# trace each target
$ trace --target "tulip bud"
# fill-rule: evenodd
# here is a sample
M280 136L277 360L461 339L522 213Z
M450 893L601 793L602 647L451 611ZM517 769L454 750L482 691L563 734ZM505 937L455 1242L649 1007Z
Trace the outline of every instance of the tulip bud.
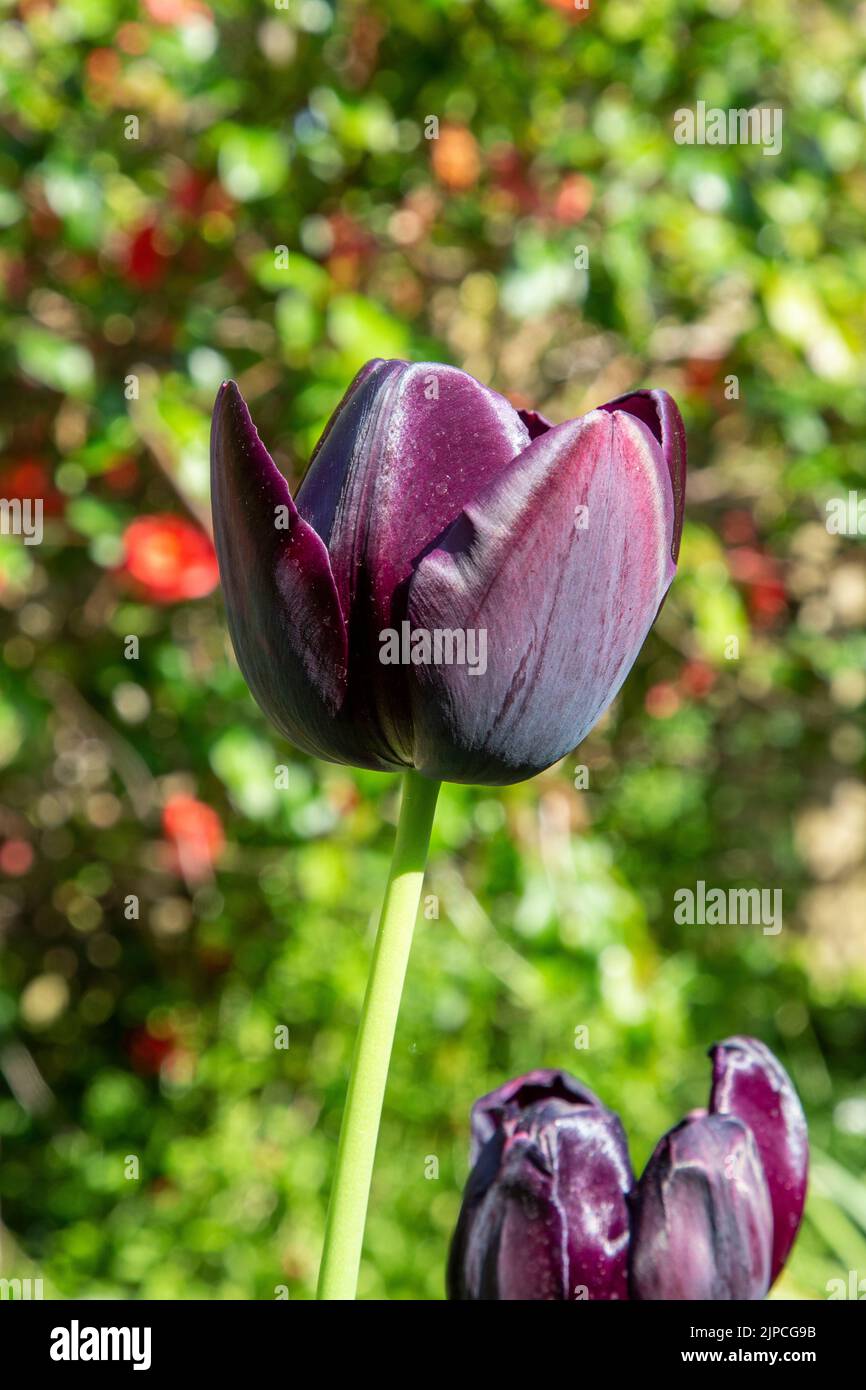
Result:
M448 1294L452 1300L527 1300L626 1299L629 1219L626 1197L634 1182L621 1122L593 1094L564 1072L534 1071L483 1097L473 1108L473 1165L449 1259Z
M664 391L638 392L556 427L535 412L518 412L503 398L452 366L374 360L359 373L325 430L295 500L260 439L236 385L226 382L216 399L211 444L214 532L231 636L242 672L258 702L280 731L298 746L328 760L381 769L413 767L429 778L496 785L521 780L552 764L582 740L612 701L632 666L673 578L682 522L686 440L677 408Z
M634 1193L630 1285L632 1298L640 1300L759 1300L769 1288L773 1222L769 1192L755 1141L747 1125L732 1116L707 1115L684 1121L660 1140Z
M735 1116L748 1125L754 1136L767 1180L774 1222L771 1283L775 1280L785 1261L798 1231L805 1201L808 1169L808 1137L805 1117L798 1097L784 1068L764 1044L754 1038L735 1036L715 1045L709 1052L714 1065L710 1107L714 1114Z

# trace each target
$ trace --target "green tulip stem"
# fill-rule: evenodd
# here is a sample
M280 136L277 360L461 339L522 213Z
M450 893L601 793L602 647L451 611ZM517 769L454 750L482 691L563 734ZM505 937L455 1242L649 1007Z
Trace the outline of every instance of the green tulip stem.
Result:
M389 1064L427 858L431 830L440 784L410 770L405 773L398 828L361 1015L341 1129L334 1178L329 1205L317 1297L324 1300L351 1300L355 1298L372 1174Z

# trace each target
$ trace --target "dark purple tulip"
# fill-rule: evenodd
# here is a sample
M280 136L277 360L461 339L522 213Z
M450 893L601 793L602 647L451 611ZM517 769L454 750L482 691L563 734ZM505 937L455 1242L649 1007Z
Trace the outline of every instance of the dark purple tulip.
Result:
M451 1250L448 1273L448 1297L453 1300L525 1300L626 1299L629 1216L626 1198L634 1182L621 1123L589 1090L562 1071L531 1072L482 1098L472 1110L473 1164Z
M709 1051L713 1062L713 1079L710 1107L715 1114L736 1116L750 1127L754 1135L767 1179L774 1220L771 1283L775 1280L785 1261L798 1231L805 1201L808 1169L808 1137L805 1117L798 1097L784 1068L764 1044L750 1037L734 1036L716 1045Z
M382 769L414 768L432 778L492 784L516 782L552 764L580 742L612 701L640 650L673 577L682 523L686 441L677 407L663 391L640 391L556 427L533 412L518 412L503 398L452 366L376 360L361 370L326 428L295 500L258 436L236 385L226 382L216 400L212 434L212 491L216 544L232 639L241 668L256 699L282 733L299 747L329 760ZM485 661L431 661L418 651L419 664L382 664L382 631L403 632L443 633L486 644Z
M632 1298L640 1300L760 1300L769 1288L773 1219L768 1188L755 1140L748 1126L734 1116L708 1115L686 1120L659 1141L634 1194L630 1289Z

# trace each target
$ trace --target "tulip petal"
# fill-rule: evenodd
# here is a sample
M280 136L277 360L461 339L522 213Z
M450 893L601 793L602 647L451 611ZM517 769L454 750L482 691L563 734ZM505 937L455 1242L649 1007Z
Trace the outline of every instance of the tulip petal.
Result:
M674 502L674 524L671 548L672 560L677 561L680 547L684 518L687 451L685 428L678 408L674 400L665 390L638 390L620 397L600 407L607 411L627 411L647 425L660 443L671 478Z
M630 1216L627 1199L634 1185L626 1138L618 1116L600 1107L586 1107L555 1126L551 1140L554 1189L551 1197L556 1208L567 1213L566 1234L567 1265L565 1299L620 1300L628 1299L628 1252L630 1229Z
M530 439L534 439L543 434L553 427L551 422L538 411L521 409L517 413L529 432Z
M575 1105L602 1106L602 1102L588 1087L565 1071L558 1069L538 1068L507 1082L481 1097L473 1105L471 1115L471 1144L470 1163L475 1163L482 1149L495 1134L504 1130L509 1123L513 1123L528 1107L541 1101L560 1099Z
M471 502L435 548L421 559L409 588L408 615L413 628L484 633L487 666L432 664L413 668L414 763L423 773L457 782L510 783L534 775L577 746L617 694L646 637L674 573L671 551L674 517L672 485L660 445L648 428L629 412L597 412L553 428L534 440L517 460Z
M380 634L386 629L397 630L405 615L405 588L418 558L460 513L464 504L508 465L526 445L530 435L511 404L460 370L437 363L376 362L355 380L319 446L297 496L298 510L327 544L342 611L346 614L350 657L350 704L365 724L365 739L391 764L412 764L412 736L407 667L382 665Z
M525 1186L516 1184L499 1198L501 1213L495 1264L491 1258L487 1262L488 1269L483 1296L500 1301L563 1301L567 1299L567 1276L562 1257L562 1247L564 1238L562 1214L550 1199L537 1199Z
M446 1276L447 1295L450 1300L473 1300L495 1298L495 1275L502 1216L501 1201L489 1196L498 1176L505 1139L504 1131L492 1137L473 1162L464 1192L458 1221L450 1248Z
M772 1214L767 1184L755 1140L749 1127L733 1116L711 1115L682 1122L659 1141L634 1194L630 1289L632 1298L647 1301L696 1300L760 1300L769 1288L772 1241Z
M808 1132L802 1106L785 1069L765 1045L754 1038L735 1035L710 1049L713 1066L713 1081L710 1103L712 1113L736 1116L749 1126L754 1135L766 1175L773 1210L774 1230L771 1282L775 1280L787 1257L800 1225L806 1196L808 1168Z
M316 446L295 499L301 516L312 526L328 548L343 613L350 620L357 555L363 548L364 532L370 521L368 510L379 459L378 440L387 425L392 392L388 385L403 374L407 364L396 360L375 360L362 368L338 405Z
M627 1199L634 1182L625 1136L618 1118L567 1073L542 1070L517 1079L480 1100L472 1116L477 1156L466 1190L449 1260L448 1288L451 1299L486 1300L524 1300L623 1299L628 1296L627 1253L630 1219Z
M303 750L327 759L377 767L382 765L360 741L355 729L337 718L345 697L347 666L346 630L326 548L314 529L298 514L285 481L261 441L237 386L229 381L220 388L214 410L211 440L212 500L216 546L230 632L240 668L257 702L284 736Z
M354 382L316 451L297 496L298 509L327 544L344 611L349 615L365 584L373 607L371 633L378 649L378 628L393 621L392 603L397 588L411 576L414 561L458 516L462 507L526 446L530 435L511 404L458 369L440 364L391 361L372 364Z

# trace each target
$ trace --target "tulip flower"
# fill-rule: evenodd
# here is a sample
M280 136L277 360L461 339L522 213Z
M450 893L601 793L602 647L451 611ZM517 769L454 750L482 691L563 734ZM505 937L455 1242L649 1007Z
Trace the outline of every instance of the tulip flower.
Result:
M626 1298L629 1216L626 1198L634 1182L621 1122L587 1089L564 1072L540 1070L498 1089L475 1104L472 1121L475 1162L449 1259L449 1298L472 1300L563 1300L578 1298L613 1300Z
M744 1122L729 1116L706 1115L686 1120L660 1140L641 1179L635 1198L636 1213L632 1238L631 1279L632 1298L642 1300L758 1300L769 1288L773 1222L768 1188L754 1136Z
M638 391L557 426L536 412L516 410L503 398L452 366L374 360L360 371L326 427L295 498L264 445L235 383L224 383L215 403L211 442L214 533L229 627L238 662L253 695L277 729L300 749L330 761L405 774L403 803L344 1114L319 1284L320 1298L354 1297L380 1110L440 780L493 785L513 783L549 767L581 742L611 703L635 660L673 579L682 528L686 450L682 422L674 402L663 391ZM564 1126L552 1111L534 1117L521 1145L549 1167L533 1200L544 1205L561 1184L574 1184L573 1152L581 1149L603 1188L614 1153L602 1140L612 1122L587 1101L588 1111ZM623 1289L623 1270L592 1270L592 1240L578 1235L565 1263L537 1277L565 1283L581 1274L589 1287ZM491 1196L490 1221L498 1222L498 1191Z
M674 575L682 525L685 449L683 426L674 402L662 391L641 391L555 427L533 412L521 412L462 372L445 365L374 361L361 370L328 425L295 500L258 435L236 385L225 383L216 400L212 438L212 483L215 538L231 634L241 670L263 710L290 741L315 756L368 768L415 769L431 779L486 784L517 782L551 765L579 744L611 703L640 650Z
M533 1071L484 1096L473 1106L471 1172L451 1250L448 1272L449 1298L461 1300L560 1300L573 1298L652 1300L756 1300L764 1298L790 1249L802 1215L808 1148L805 1118L787 1074L768 1048L754 1039L735 1036L713 1047L714 1077L709 1110L694 1111L659 1141L638 1184L633 1180L624 1134L618 1118L575 1078L558 1071Z

